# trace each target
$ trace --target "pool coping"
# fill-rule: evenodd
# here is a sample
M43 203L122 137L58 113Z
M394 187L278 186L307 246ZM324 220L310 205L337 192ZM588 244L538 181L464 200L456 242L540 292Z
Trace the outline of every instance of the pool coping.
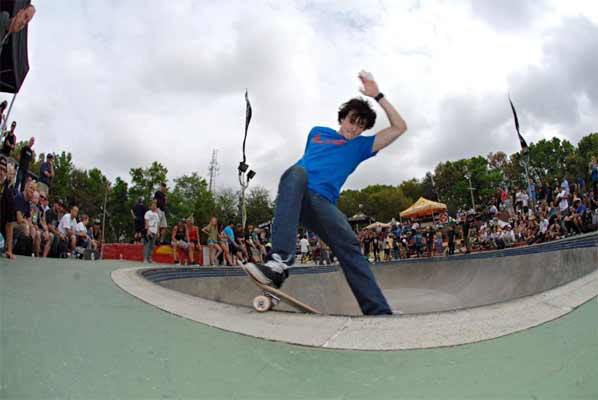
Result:
M139 299L160 309L184 318L224 330L263 339L319 348L332 349L382 351L432 348L462 345L496 338L528 329L564 316L586 302L598 296L598 270L562 286L531 296L492 305L444 312L381 317L313 315L284 312L257 313L252 308L221 303L178 292L153 283L142 276L142 272L150 268L121 268L112 272L111 277L117 286Z

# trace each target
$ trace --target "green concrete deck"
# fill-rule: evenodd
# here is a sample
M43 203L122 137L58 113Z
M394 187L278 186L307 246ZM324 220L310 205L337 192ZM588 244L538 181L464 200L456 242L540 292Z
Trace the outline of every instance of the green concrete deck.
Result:
M307 348L262 340L225 332L168 314L129 295L113 284L109 276L114 269L141 265L127 262L91 262L19 258L16 262L0 261L0 399L80 398L85 399L133 398L274 399L452 398L598 399L598 302L595 298L564 317L532 329L490 341L444 349L386 352L334 351Z

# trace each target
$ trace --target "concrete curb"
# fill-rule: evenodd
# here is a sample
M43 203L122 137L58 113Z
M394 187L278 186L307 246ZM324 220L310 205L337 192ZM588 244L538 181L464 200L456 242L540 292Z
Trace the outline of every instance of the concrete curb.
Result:
M146 268L128 268L113 271L111 275L113 281L122 289L145 302L173 314L220 329L264 339L320 348L354 350L394 350L421 349L461 345L495 338L534 327L565 315L584 303L598 296L598 270L567 284L539 294L503 303L454 311L417 315L378 317L355 317L315 315L281 312L257 313L251 308L220 303L174 291L148 281L139 273Z

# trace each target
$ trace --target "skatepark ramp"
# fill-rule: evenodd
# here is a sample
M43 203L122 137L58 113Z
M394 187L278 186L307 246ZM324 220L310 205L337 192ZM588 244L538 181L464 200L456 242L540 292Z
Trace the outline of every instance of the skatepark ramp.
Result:
M457 310L500 303L533 295L567 284L598 269L598 232L538 245L458 256L403 260L372 265L372 269L393 310L402 314L418 314ZM260 292L240 268L180 268L164 267L144 269L138 271L145 279L167 288L197 297L227 304L250 307L253 299ZM344 277L341 268L337 266L320 267L300 267L292 269L290 278L285 282L284 291L327 314L334 315L362 315ZM276 309L282 311L292 311L291 307L281 304Z

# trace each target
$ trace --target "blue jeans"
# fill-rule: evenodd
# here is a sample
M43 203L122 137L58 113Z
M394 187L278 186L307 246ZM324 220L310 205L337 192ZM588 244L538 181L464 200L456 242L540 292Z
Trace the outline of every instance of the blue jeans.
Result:
M279 185L272 235L272 253L277 253L284 259L288 259L288 266L294 263L297 228L300 223L313 231L328 244L339 260L349 285L364 315L374 315L393 314L375 279L368 262L362 254L359 241L350 226L345 215L333 204L323 197L307 189L307 173L303 167L294 164L282 175Z

